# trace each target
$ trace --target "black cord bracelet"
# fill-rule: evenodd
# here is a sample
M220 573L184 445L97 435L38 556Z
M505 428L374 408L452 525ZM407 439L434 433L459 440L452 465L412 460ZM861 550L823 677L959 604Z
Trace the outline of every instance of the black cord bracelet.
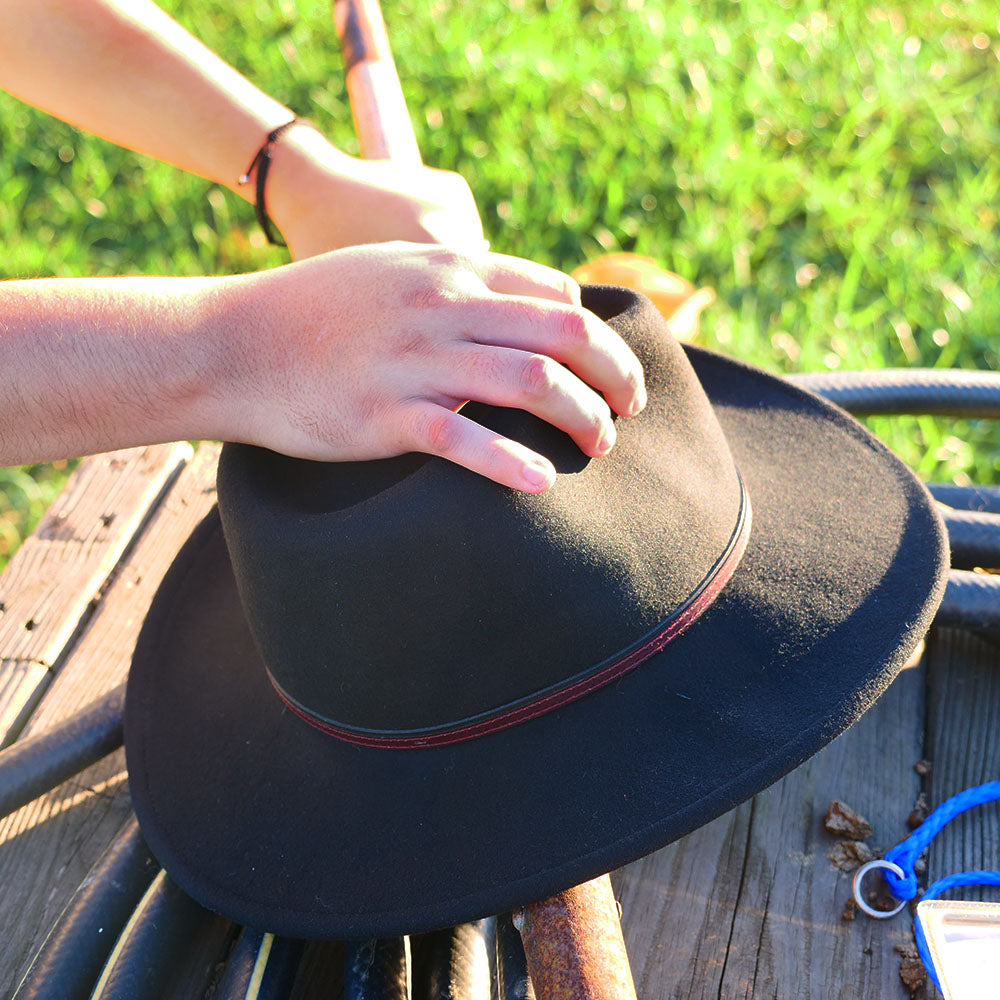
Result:
M296 117L270 131L265 140L255 154L246 171L239 177L239 184L244 185L250 181L251 176L255 176L255 211L259 225L270 243L276 245L285 245L279 238L267 213L265 193L267 177L271 161L271 148L286 131L298 124L311 125L307 120Z

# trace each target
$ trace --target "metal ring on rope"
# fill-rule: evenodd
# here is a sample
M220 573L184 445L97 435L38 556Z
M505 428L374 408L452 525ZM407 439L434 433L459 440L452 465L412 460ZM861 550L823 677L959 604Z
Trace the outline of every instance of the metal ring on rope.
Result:
M888 869L900 877L906 876L903 870L898 864L881 859L876 859L863 864L857 871L853 880L853 896L858 907L871 917L878 919L888 919L900 912L906 905L906 901L901 901L893 908L889 910L878 910L871 906L864 897L863 890L863 882L866 875L871 871L879 869Z

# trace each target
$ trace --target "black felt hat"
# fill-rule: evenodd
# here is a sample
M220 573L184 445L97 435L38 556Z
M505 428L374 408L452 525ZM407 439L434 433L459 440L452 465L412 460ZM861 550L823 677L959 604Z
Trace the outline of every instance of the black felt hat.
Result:
M618 423L618 444L608 457L589 461L564 434L524 412L469 405L465 413L551 457L560 473L554 488L539 497L515 493L440 459L412 455L380 462L327 465L294 460L245 446L226 445L219 467L219 507L195 531L160 587L138 643L127 691L126 744L133 802L150 847L171 876L199 902L247 925L296 937L357 937L421 931L515 908L642 856L717 816L789 771L851 724L887 686L928 626L942 592L947 561L943 529L927 492L907 469L848 415L780 379L702 349L680 348L648 301L626 290L586 288L584 303L618 330L643 362L650 402L639 417Z

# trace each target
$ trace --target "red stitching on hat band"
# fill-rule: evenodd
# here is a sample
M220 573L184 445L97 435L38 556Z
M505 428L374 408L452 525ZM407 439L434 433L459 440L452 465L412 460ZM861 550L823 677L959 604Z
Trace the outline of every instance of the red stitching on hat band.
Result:
M384 735L361 732L331 724L314 716L291 700L271 678L274 688L289 709L310 725L328 735L353 744L374 748L407 750L444 746L461 742L511 727L557 709L619 678L665 647L694 623L714 601L731 577L742 557L749 538L752 516L749 499L741 480L742 502L739 523L726 551L687 603L664 622L655 633L639 646L595 671L575 681L527 700L507 710L477 721L419 734Z

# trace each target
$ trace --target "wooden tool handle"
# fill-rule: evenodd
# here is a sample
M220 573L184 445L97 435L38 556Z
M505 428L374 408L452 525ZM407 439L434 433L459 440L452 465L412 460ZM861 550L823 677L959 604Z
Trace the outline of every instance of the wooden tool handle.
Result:
M362 155L365 159L390 159L419 166L422 161L391 52L378 0L334 0L334 18L346 66L346 84Z
M521 934L529 973L537 1000L636 1000L636 994L622 934L617 905L609 877L606 875L565 891L549 899L528 906L514 916L514 922Z

